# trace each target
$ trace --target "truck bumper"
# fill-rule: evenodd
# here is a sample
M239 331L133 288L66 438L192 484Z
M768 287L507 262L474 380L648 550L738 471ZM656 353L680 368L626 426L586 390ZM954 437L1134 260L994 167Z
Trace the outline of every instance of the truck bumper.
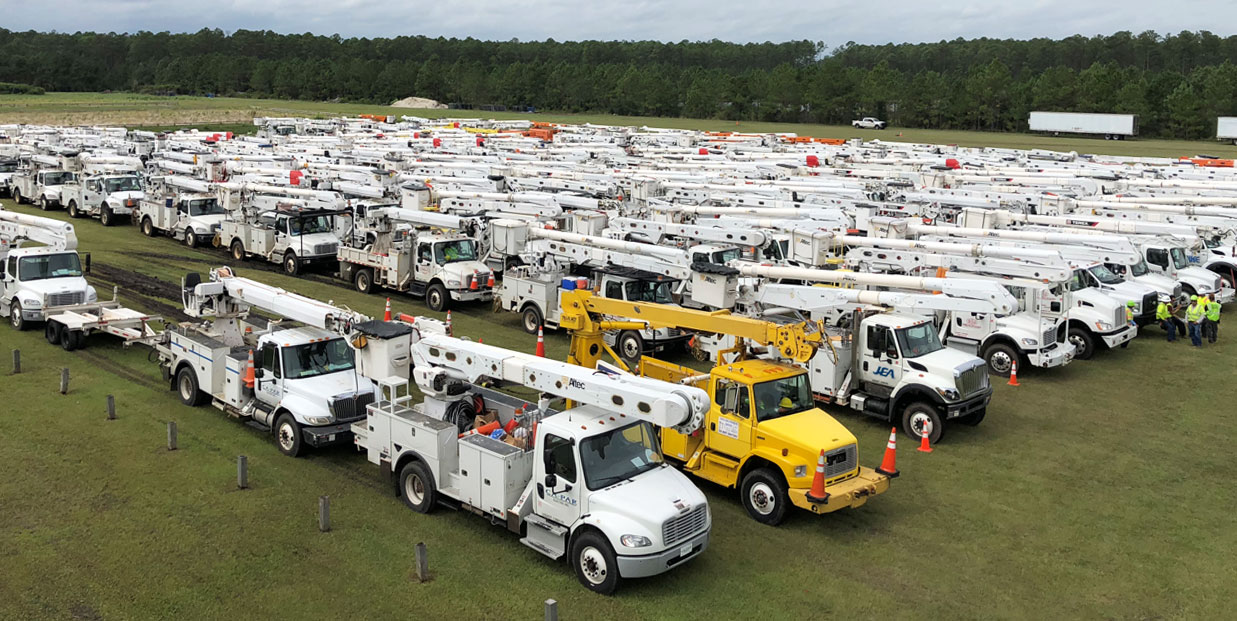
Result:
M861 467L858 475L846 480L835 483L826 487L826 491L829 495L824 503L814 503L806 497L811 488L790 488L788 492L791 502L796 506L818 514L830 513L845 508L855 508L865 504L868 498L886 492L889 487L889 477L878 473L869 468Z
M1068 347L1058 342L1054 346L1026 353L1029 362L1032 366L1042 368L1051 368L1064 365L1073 359L1074 355L1073 347Z
M1099 335L1104 344L1109 348L1117 347L1132 340L1137 334L1138 330L1135 326L1126 325L1122 329L1108 333Z
M351 428L354 421L325 426L309 427L302 427L302 439L312 447L320 447L343 442L352 442Z
M678 544L662 552L650 555L638 556L618 555L617 560L620 576L624 578L638 578L658 575L667 571L674 567L699 555L707 548L710 531L706 530L687 541Z
M1216 293L1216 301L1222 304L1225 304L1233 301L1237 296L1237 289L1225 287Z
M475 301L487 301L492 299L494 293L492 289L480 289L476 290L466 289L459 289L450 291L451 300L456 301L466 302Z
M991 399L993 389L989 388L988 389L972 397L954 404L948 404L946 407L946 419L954 419L984 410L988 405Z

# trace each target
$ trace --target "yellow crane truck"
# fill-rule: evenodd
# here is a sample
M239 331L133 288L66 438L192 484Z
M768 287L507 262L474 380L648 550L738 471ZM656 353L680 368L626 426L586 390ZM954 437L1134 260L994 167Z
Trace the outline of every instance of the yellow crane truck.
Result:
M586 290L563 292L560 325L573 335L568 362L595 369L605 353L621 368L648 377L700 387L710 395L712 405L700 426L687 434L665 427L660 431L664 456L678 462L686 472L738 491L751 518L770 526L782 522L790 504L820 514L863 505L870 497L887 491L890 477L859 465L857 439L848 429L815 405L807 371L796 364L746 356L747 345L777 348L779 357L801 363L808 361L828 336L813 323L781 324L735 315L727 311L701 311L666 305L604 298ZM603 333L608 330L631 330L668 327L735 336L738 359L715 367L707 373L645 356L632 369L604 342ZM808 497L822 449L825 456L825 501L816 503Z

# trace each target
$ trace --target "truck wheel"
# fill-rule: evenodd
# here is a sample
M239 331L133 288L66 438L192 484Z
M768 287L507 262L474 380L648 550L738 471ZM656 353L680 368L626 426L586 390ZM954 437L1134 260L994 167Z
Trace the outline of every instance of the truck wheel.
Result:
M286 275L295 276L300 272L300 264L294 252L290 251L285 254L283 261L283 268Z
M243 262L246 258L246 254L243 243L240 239L234 239L230 245L230 251L233 259L239 262Z
M591 591L605 595L613 594L617 590L620 579L616 556L606 538L595 531L589 530L578 535L572 542L570 558L579 582Z
M185 245L190 248L196 248L198 245L196 237L192 229L187 227L184 232L184 239L182 240Z
M969 414L957 419L957 422L970 426L976 426L982 422L986 415L986 407L976 412Z
M401 469L399 476L399 495L408 507L419 513L429 513L436 506L436 492L432 477L424 464L416 460L407 462Z
M291 457L295 457L299 456L302 450L302 436L300 426L293 418L290 414L284 413L276 420L276 439L279 449L282 453Z
M765 525L776 526L784 520L790 502L786 484L779 473L774 472L768 468L763 467L752 470L743 477L740 488L741 502L751 518Z
M144 217L141 222L141 230L144 235L148 237L155 237L155 232L152 220L148 217Z
M177 391L181 401L184 405L195 407L202 405L206 402L206 396L201 390L194 370L190 366L185 366L178 372L176 380Z
M59 329L60 345L65 351L73 351L80 348L84 344L85 336L84 332L71 330L67 326Z
M448 309L450 299L444 286L439 283L434 283L428 288L425 299L427 307L434 312L442 312Z
M28 326L22 314L22 309L20 303L15 300L11 302L9 311L10 315L10 323L13 328L18 331L24 331Z
M103 227L107 227L114 224L115 216L111 209L104 205L100 208L100 221Z
M1067 334L1068 341L1076 347L1075 359L1086 360L1091 359L1095 352L1096 348L1096 344L1095 337L1088 331L1079 327L1070 327Z
M365 294L369 294L373 292L373 270L366 268L356 271L354 278L354 284L357 291Z
M81 215L78 211L76 201L71 199L67 206L67 212L70 218L78 219Z
M930 444L936 444L944 434L944 421L936 407L926 402L913 402L903 410L902 425L905 433L914 440L919 440L926 429Z
M984 350L983 357L988 367L989 372L1000 377L1009 377L1012 367L1015 362L1020 362L1020 357L1017 351L1009 345L997 343L990 346Z
M41 196L38 200L38 205L41 210L46 211L51 211L51 205L46 196Z
M537 335L539 329L543 326L543 317L537 306L529 304L522 312L522 326L526 333Z
M619 355L626 362L630 365L638 364L643 354L644 348L644 342L643 338L639 332L629 330L620 333L616 343Z
M60 341L60 323L53 321L48 321L45 325L45 337L48 343L52 345L59 345Z
M13 188L11 195L16 204L20 205L24 204L25 200L21 193L19 189Z

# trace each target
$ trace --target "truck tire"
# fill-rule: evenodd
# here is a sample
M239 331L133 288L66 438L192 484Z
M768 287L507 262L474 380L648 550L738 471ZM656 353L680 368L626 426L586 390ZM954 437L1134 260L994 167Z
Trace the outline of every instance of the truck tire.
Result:
M39 208L43 211L50 211L52 207L50 202L45 196L41 196L38 200L38 204Z
M10 312L10 324L14 330L21 331L27 329L28 325L22 314L22 309L20 303L15 300L13 300L10 305L9 314Z
M70 352L80 348L84 344L85 338L85 333L81 331L76 331L72 330L67 327L63 327L59 331L60 342L59 343L63 350Z
M25 200L18 188L12 188L11 195L16 204L20 205L25 203Z
M146 217L141 220L141 231L145 236L150 237L154 237L156 233L151 218Z
M937 408L929 402L912 402L903 410L902 419L902 425L904 432L911 438L917 441L921 439L923 429L927 427L929 443L935 445L944 435L944 420Z
M989 372L1000 377L1009 377L1011 372L1013 363L1022 361L1020 355L1013 347L1003 343L995 343L984 349L983 357L988 367Z
M299 274L300 270L300 263L296 255L293 251L288 251L284 256L282 264L284 272L288 275L295 276Z
M1097 345L1095 336L1089 331L1080 327L1070 327L1067 333L1067 339L1070 343L1074 344L1076 349L1075 358L1082 360L1088 360L1092 358L1096 350Z
M625 362L631 365L638 364L643 355L644 347L644 339L640 333L632 330L628 330L620 333L616 341L617 351L620 357Z
M183 366L177 374L176 379L176 387L179 398L183 404L192 407L197 407L206 403L207 399L207 395L200 390L200 386L196 377L196 373L191 366Z
M45 325L45 338L50 345L60 345L60 323L53 321L48 321Z
M187 227L184 232L184 239L182 240L185 246L189 248L196 248L198 247L196 236L191 228Z
M285 412L276 419L275 430L275 439L280 452L291 457L297 457L302 453L303 441L300 426L291 415Z
M374 289L373 276L373 270L369 268L363 268L356 271L353 279L355 288L359 292L366 294L372 293Z
M100 223L105 227L112 226L115 222L115 215L111 209L105 204L100 207Z
M611 595L617 590L620 578L616 555L604 536L592 530L587 530L573 538L571 546L570 559L579 582L591 591L605 595Z
M740 485L741 502L751 518L765 525L776 526L782 522L791 503L787 491L787 485L780 474L767 467L761 467L748 472L743 478Z
M441 283L434 283L429 286L426 293L425 299L427 307L432 311L437 312L444 312L450 307L450 298L446 289Z
M76 219L81 217L81 215L77 208L77 204L75 200L70 200L67 206L67 212L70 218Z
M543 318L540 311L535 305L530 304L522 311L522 325L525 332L536 335L543 324Z
M437 494L431 474L422 462L414 460L408 462L401 468L398 479L399 483L398 494L407 506L414 511L420 513L428 513L435 508Z
M230 245L230 252L232 257L235 261L242 262L246 260L246 254L243 243L240 239L234 239Z

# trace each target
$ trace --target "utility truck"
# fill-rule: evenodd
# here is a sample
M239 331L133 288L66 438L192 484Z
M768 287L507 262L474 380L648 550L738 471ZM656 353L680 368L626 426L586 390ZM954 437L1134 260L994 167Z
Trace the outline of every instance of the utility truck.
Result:
M42 322L59 310L97 302L97 291L85 280L84 273L89 269L84 270L76 250L77 240L73 225L56 220L0 210L0 258L3 262L3 270L0 276L0 316L7 317L11 326L17 330L27 329L31 322ZM25 247L30 241L40 245Z
M409 355L406 341L402 349L393 337L409 330L374 321L364 315L235 275L229 268L215 268L206 283L196 274L187 275L181 292L187 316L208 319L200 324L185 322L165 332L166 341L156 346L162 375L186 406L211 405L253 426L272 433L281 453L295 457L313 448L351 440L351 424L364 419L367 406L375 400L375 380L408 374ZM254 309L282 318L270 321L249 314ZM286 325L284 321L300 322L301 326ZM421 328L429 329L432 322L427 320ZM248 374L250 360L254 370Z
M423 317L410 322L413 378L425 399L413 404L400 377L382 381L383 399L367 406L367 418L353 425L356 445L395 482L396 492L411 509L424 514L445 503L470 511L523 536L520 542L552 559L567 559L583 587L609 595L626 579L660 575L700 555L708 545L712 519L705 496L684 475L664 462L655 427L690 429L700 427L709 409L709 397L701 389L623 374L606 374L582 367L423 330ZM491 410L512 443L476 433L462 434L452 412ZM568 400L565 411L550 411L548 397L535 405L480 386L489 382L518 386Z
M405 209L392 205L357 207L354 217L356 231L337 250L341 278L354 284L358 291L370 293L377 287L403 292L425 299L427 307L436 312L446 311L453 303L478 300L487 301L492 298L496 281L494 272L480 260L479 225L474 220L446 214Z
M87 175L73 183L65 185L61 193L61 201L66 207L68 213L72 218L89 217L98 218L103 226L110 226L122 219L132 219L137 212L139 203L144 197L141 181L138 175L132 172L112 172Z
M140 201L138 210L139 226L143 234L149 237L162 233L179 240L187 246L193 248L211 243L218 234L226 215L225 211L212 190L211 184L200 180L177 176L153 177L145 198Z
M30 165L13 174L10 180L10 194L17 204L30 203L36 204L44 211L62 207L61 196L63 188L76 182L78 178L77 173L57 168L60 163L59 158L37 155L30 158Z
M282 265L284 272L289 275L298 275L305 266L335 264L340 240L338 231L341 227L336 219L348 219L347 211L310 208L289 202L273 209L256 212L246 208L234 213L222 223L219 234L220 244L226 246L235 260L242 261L251 256Z

